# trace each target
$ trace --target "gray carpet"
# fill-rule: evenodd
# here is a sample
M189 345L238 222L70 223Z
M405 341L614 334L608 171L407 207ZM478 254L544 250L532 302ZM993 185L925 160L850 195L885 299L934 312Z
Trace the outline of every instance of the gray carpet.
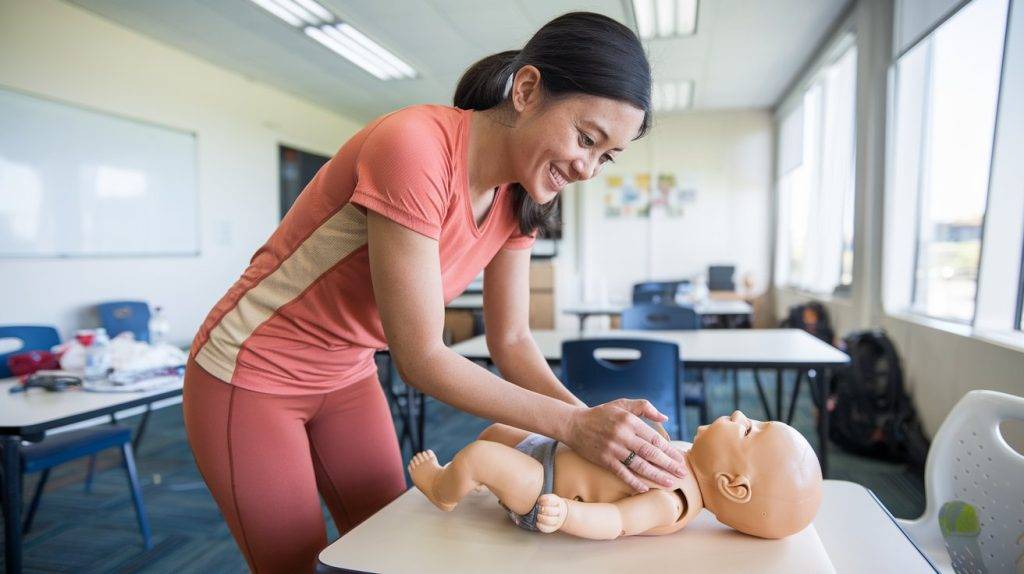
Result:
M126 480L115 450L101 456L92 494L84 494L82 486L86 468L85 461L69 463L52 472L34 527L25 542L25 572L97 573L102 572L246 572L246 567L208 491L202 483L185 439L180 406L155 411L143 442L136 456L155 545L152 550L143 551ZM868 486L897 517L915 517L924 510L923 483L902 466L848 455L833 446L830 451L831 478L850 480ZM445 462L489 423L432 400L428 402L426 443ZM718 374L709 373L712 418L732 411L732 389ZM793 424L816 445L810 398L805 385ZM764 417L750 374L741 375L741 409L754 418ZM26 500L34 489L36 477L30 474L25 483ZM689 409L687 425L692 430L697 425L695 409ZM325 510L329 540L338 536ZM408 460L410 450L405 446L404 455Z

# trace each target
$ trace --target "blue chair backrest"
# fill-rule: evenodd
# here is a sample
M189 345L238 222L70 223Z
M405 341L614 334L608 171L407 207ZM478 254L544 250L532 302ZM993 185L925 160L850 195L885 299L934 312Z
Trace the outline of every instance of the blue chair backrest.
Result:
M670 342L630 339L583 339L563 342L561 370L563 382L569 390L589 405L593 406L621 398L640 398L648 400L661 412L671 418L666 427L673 436L680 437L685 425L683 410L680 406L678 390L678 378L682 368L678 345ZM595 356L599 350L604 350L606 355L611 350L625 350L634 357L622 360Z
M0 326L0 379L12 376L7 364L7 360L9 356L36 350L47 350L60 343L60 338L56 329L51 326L40 326L19 325L15 326ZM14 339L16 347L7 343Z
M149 305L145 302L139 301L115 301L99 304L97 307L102 327L107 331L108 336L112 338L121 333L127 331L132 332L138 341L149 342L149 329L148 325L150 317Z
M679 282L672 281L668 282L645 282L634 284L633 288L632 301L634 305L646 303L670 303L674 302Z
M684 306L651 304L636 305L623 311L621 318L621 328L628 330L694 330L700 328L700 317L693 308Z

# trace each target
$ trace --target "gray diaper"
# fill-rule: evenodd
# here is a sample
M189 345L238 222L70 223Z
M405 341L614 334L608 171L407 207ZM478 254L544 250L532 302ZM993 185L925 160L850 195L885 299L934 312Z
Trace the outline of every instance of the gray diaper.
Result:
M556 440L537 434L531 434L514 448L532 457L543 465L543 486L540 494L550 494L553 490L554 456L557 444ZM514 524L526 530L539 531L536 526L536 521L539 507L535 504L529 513L522 515L517 514L503 505Z

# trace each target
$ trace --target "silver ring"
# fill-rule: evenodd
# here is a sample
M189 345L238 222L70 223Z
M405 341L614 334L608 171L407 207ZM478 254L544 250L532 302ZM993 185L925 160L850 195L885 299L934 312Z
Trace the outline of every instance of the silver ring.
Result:
M625 459L621 461L626 467L629 467L631 463L634 459L636 456L636 452L634 451L630 451L630 453Z

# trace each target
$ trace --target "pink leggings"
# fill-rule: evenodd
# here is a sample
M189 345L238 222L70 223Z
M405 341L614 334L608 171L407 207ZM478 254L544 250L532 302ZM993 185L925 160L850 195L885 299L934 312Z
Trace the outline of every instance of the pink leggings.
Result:
M387 402L375 375L327 394L295 396L273 395L251 391L224 383L190 360L186 370L183 411L188 438L199 469L253 573L308 572L315 568L317 554L328 544L318 491L325 501L340 533L344 534L404 492L406 488L399 447Z

